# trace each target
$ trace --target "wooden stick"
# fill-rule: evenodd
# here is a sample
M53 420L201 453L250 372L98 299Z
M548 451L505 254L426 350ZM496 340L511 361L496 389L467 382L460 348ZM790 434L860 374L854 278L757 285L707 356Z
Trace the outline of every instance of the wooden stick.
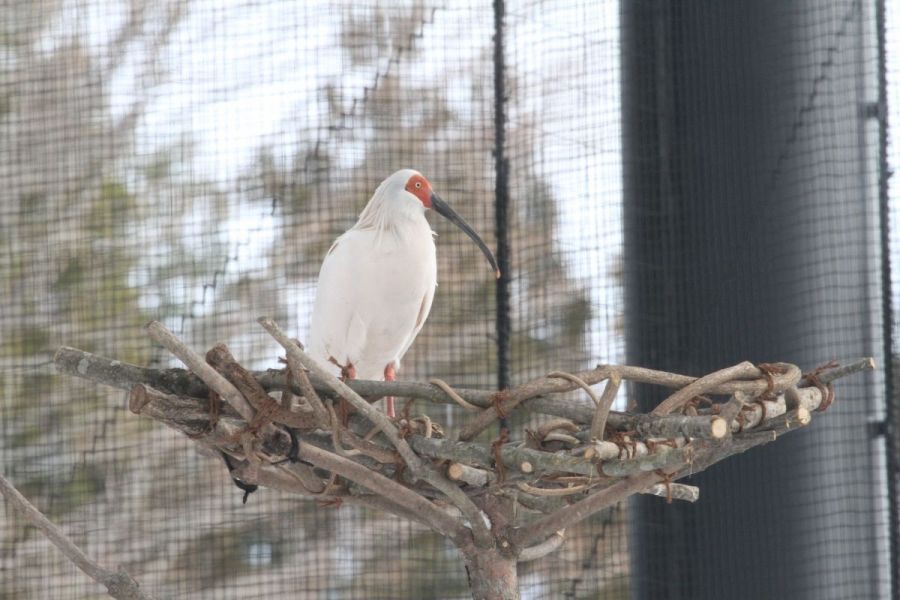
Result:
M528 472L536 476L546 472L563 472L587 475L596 475L596 470L589 460L563 452L544 452L523 447L515 447L505 444L501 449L501 458L505 466L520 472L526 472L521 465L528 463ZM409 442L415 450L425 456L437 459L447 459L480 468L493 469L494 457L492 449L482 444L416 436L409 436Z
M474 487L484 487L492 483L496 480L495 474L491 471L470 466L456 462L451 462L447 469L448 476L451 480L463 482Z
M675 483L671 483L667 485L663 483L658 483L640 492L642 494L650 495L693 503L699 500L700 490L698 487L684 484Z
M527 383L511 390L501 393L501 400L499 404L500 412L507 414L524 401L548 393L557 393L570 391L580 385L569 380L561 380L556 377L545 377ZM470 441L499 418L498 410L492 406L478 414L461 428L458 439L462 441ZM600 381L609 377L611 370L606 367L599 367L591 371L573 374L587 386ZM493 394L490 401L493 402Z
M607 461L602 464L602 472L609 477L624 477L643 472L650 472L675 466L689 460L690 454L686 448L674 448L667 446L660 446L653 452L644 456L623 460L616 460Z
M281 344L286 352L286 358L291 374L296 381L301 393L312 409L318 423L324 427L328 426L329 422L330 414L314 388L310 381L299 354L297 352L301 348L296 344L290 343L287 345Z
M152 321L145 327L151 338L158 342L179 359L221 397L233 407L248 423L252 420L255 413L252 407L236 388L212 367L206 363L202 357L189 348L170 331L157 321Z
M618 374L613 373L610 377L600 399L590 427L590 437L592 440L597 439L603 439L607 421L612 404L619 390L620 380Z
M544 488L536 487L524 482L520 482L516 484L520 490L534 496L543 496L558 497L571 495L584 492L589 486L586 484L564 487Z
M335 393L344 398L381 430L400 454L410 471L414 484L417 477L421 478L446 495L451 502L459 508L469 521L476 544L480 547L488 547L493 544L492 537L484 523L479 509L459 488L430 466L425 464L413 451L405 440L399 436L399 432L390 419L367 402L349 387L326 370L316 361L307 355L281 331L274 321L267 317L262 317L258 321L287 351L293 354L301 364L327 383Z
M759 370L751 363L746 361L734 366L720 370L700 378L671 395L650 412L655 415L666 415L679 408L693 398L709 392L717 386L734 380L751 377L758 374Z
M270 414L273 421L298 429L310 429L316 427L316 419L311 415L292 412L278 404L262 387L252 376L250 372L243 368L234 358L225 344L218 343L206 353L206 362L232 383L256 411L263 411Z
M545 541L525 549L521 552L517 558L518 563L529 562L541 558L555 551L561 547L565 540L565 530L560 530L555 533Z
M69 347L61 347L53 357L58 372L127 390L137 383L145 384L164 393L201 398L208 398L209 388L202 380L184 369L154 369L141 367ZM642 435L652 437L708 437L709 421L699 417L692 418L679 415L658 416L611 411L608 420L610 427L622 431L637 431ZM456 403L437 386L419 382L351 380L346 385L363 397L403 396L441 403ZM566 383L551 378L539 395L523 401L530 410L570 419L584 424L591 423L595 408L582 403L556 401L546 395L571 390L571 385L559 390ZM615 366L623 380L673 387L682 387L697 380L693 377L629 366ZM739 390L753 397L767 390L767 383L763 378L746 381L731 381L709 390L708 394L729 395ZM873 368L874 360L866 358L823 373L819 377L824 384L856 372ZM266 391L280 391L286 388L285 374L280 369L250 372ZM481 408L490 407L496 391L459 388L455 391L468 402ZM339 397L324 381L312 376L310 381L317 392L333 397ZM595 383L603 379L602 373L588 377L580 374L587 383ZM304 395L298 385L293 392Z
M257 320L263 327L287 352L289 360L293 357L300 367L305 368L327 383L334 393L345 399L364 416L380 428L391 443L396 448L407 465L414 475L414 479L420 476L423 469L422 462L405 441L401 438L395 425L388 417L370 404L340 380L329 372L297 346L278 326L273 320L267 317L263 317Z
M311 444L299 441L298 456L324 469L334 472L362 486L402 507L407 512L415 513L427 521L433 529L461 544L466 537L464 529L458 519L452 517L418 494L402 485L353 461L323 450Z
M527 525L515 528L509 533L509 541L518 547L526 547L544 539L555 532L575 524L604 508L611 506L633 494L648 488L659 481L660 476L654 472L645 472L622 479L608 487L593 493L585 498L557 510Z
M613 428L620 431L632 431L637 436L644 438L661 438L666 439L679 437L709 439L720 439L726 435L728 430L728 425L726 421L715 415L690 416L678 414L659 416L655 415L611 412L608 421Z
M719 413L719 415L726 423L731 424L735 419L747 403L750 398L746 393L740 391L736 391L728 402L723 405ZM735 429L729 428L730 433Z
M826 371L819 375L819 379L824 385L838 379L861 371L874 369L876 365L873 357L866 357L850 362L845 365L836 367Z
M20 513L30 524L40 530L52 544L56 546L71 562L92 579L107 588L107 593L118 600L155 600L155 597L139 589L139 584L121 566L117 572L109 570L101 566L86 554L53 523L21 494L9 480L0 474L0 492Z

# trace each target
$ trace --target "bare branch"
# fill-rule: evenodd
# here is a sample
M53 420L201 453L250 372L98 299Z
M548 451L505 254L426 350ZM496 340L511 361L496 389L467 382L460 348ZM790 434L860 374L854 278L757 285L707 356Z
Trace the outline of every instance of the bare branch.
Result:
M695 381L674 393L656 407L651 413L657 415L666 415L679 408L693 398L709 392L717 386L734 380L752 377L759 375L759 371L751 362L743 362L737 365L717 371Z
M290 371L296 380L303 395L312 408L318 422L323 425L329 423L330 418L329 413L310 382L303 364L302 351L299 346L291 340L278 328L276 339L286 351L286 357ZM274 338L274 333L266 328ZM273 328L277 326L272 322Z
M203 381L184 369L153 369L141 367L69 347L61 347L53 358L59 372L127 390L138 382L170 394L203 398L208 397L209 389ZM673 437L680 434L689 437L709 437L710 417L668 415L661 420L659 416L611 411L607 422L612 428L623 431L636 431L649 437ZM446 393L434 385L416 382L352 380L345 384L361 396L373 398L387 396L409 397L439 403L455 403ZM586 424L590 423L595 413L594 408L581 402L562 402L549 398L548 394L570 391L572 386L554 391L544 390L541 395L525 400L524 404L529 410L562 417ZM691 384L697 378L628 366L615 366L624 380L674 387ZM730 395L739 390L753 397L767 391L767 381L760 379L748 381L731 381L707 391L708 394ZM287 385L285 374L281 369L250 372L267 392L284 390ZM872 359L863 359L821 374L819 378L824 383L873 367ZM467 402L482 408L491 406L495 391L456 388L455 392ZM310 381L317 392L339 398L325 382L313 376ZM601 374L587 377L581 373L583 381L596 383L604 378ZM565 382L549 379L556 387L566 386ZM293 392L304 395L299 386Z
M163 325L157 321L152 321L146 327L148 334L178 358L214 390L240 414L248 423L253 419L254 411L252 407L236 388L213 368L205 362L203 358L188 347Z
M491 396L491 403L497 401L498 405L484 410L468 422L460 431L458 438L463 441L469 441L499 418L500 413L507 414L524 401L544 394L570 391L580 385L569 380L561 380L556 377L544 377L525 384L511 390L497 393ZM591 385L609 377L610 369L603 367L599 367L591 371L573 374L586 385Z
M339 474L383 497L389 499L395 504L410 512L417 514L428 523L431 528L461 544L465 536L461 522L438 508L432 503L413 491L353 461L325 451L310 444L300 441L299 456L320 467Z
M612 373L600 399L591 425L590 432L591 439L603 439L607 421L610 409L619 389L620 381L618 374Z
M267 317L262 317L258 321L263 327L287 352L289 359L294 359L299 364L298 369L305 368L327 383L334 393L343 398L380 429L394 446L415 476L419 477L423 467L422 462L405 441L399 435L397 428L387 416L374 407L344 383L325 369L314 359L310 357L282 331L274 321Z
M101 566L84 553L79 547L17 490L9 480L0 474L0 492L23 516L30 524L37 528L73 563L96 582L105 586L109 595L118 600L155 600L155 597L139 589L139 585L122 567L117 571L111 571Z
M252 376L250 372L243 368L233 357L225 344L218 343L206 353L206 362L233 384L249 402L255 410L267 413L273 421L300 429L310 429L316 426L316 420L313 415L296 413L278 404L262 387Z
M541 543L522 550L517 559L519 563L532 561L543 557L555 551L561 547L565 540L565 530L556 531L550 538Z
M696 486L674 483L667 484L661 483L652 486L641 492L643 494L684 501L693 503L700 499L700 489Z
M545 472L561 472L588 475L597 474L594 465L586 459L563 452L544 452L523 447L504 445L501 449L501 457L504 465L519 472L527 472L521 468L524 463L531 465L528 472L536 476ZM447 459L482 468L494 469L494 455L489 447L482 444L416 436L410 436L409 441L413 448L422 455L437 459Z
M637 474L618 481L610 486L593 493L585 498L538 519L529 525L513 529L509 537L511 542L520 548L529 546L559 530L575 524L587 518L591 515L659 482L660 476L653 472Z
M373 423L377 425L398 451L412 473L414 482L417 477L423 479L447 496L452 503L459 508L469 521L477 546L490 546L492 538L483 521L480 511L460 489L432 467L424 463L413 451L404 439L400 437L397 429L388 417L372 406L341 381L332 375L304 352L286 336L270 318L264 317L258 321L289 353L293 353L302 365L328 383L332 390L350 403Z

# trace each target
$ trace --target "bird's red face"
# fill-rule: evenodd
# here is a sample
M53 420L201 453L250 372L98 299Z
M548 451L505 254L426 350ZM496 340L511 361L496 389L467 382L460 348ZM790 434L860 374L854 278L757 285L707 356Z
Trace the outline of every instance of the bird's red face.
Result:
M421 174L417 174L410 177L405 186L405 190L415 196L422 204L425 208L432 209L432 191L430 183Z
M437 213L446 218L465 232L479 247L494 269L496 278L500 278L500 271L496 260L493 254L477 233L444 201L433 191L429 182L420 173L410 176L405 186L405 190L416 197L426 209L432 209Z

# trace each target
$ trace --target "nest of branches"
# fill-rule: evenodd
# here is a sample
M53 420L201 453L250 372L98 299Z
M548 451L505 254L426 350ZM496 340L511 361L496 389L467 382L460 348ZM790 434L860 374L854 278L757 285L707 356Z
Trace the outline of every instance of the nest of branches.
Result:
M555 550L564 542L564 529L635 493L653 494L671 500L697 501L699 489L675 482L730 456L775 440L778 436L809 424L814 412L824 410L834 401L833 380L875 366L871 358L842 365L831 363L806 374L790 363L753 364L746 362L698 378L630 366L603 365L582 373L557 372L502 392L454 389L443 381L415 382L340 381L313 360L269 318L258 321L286 351L285 367L256 373L244 369L223 344L215 345L203 358L158 323L148 325L148 333L190 369L144 369L70 348L62 348L54 358L60 371L129 390L131 411L159 421L222 453L236 481L249 492L259 485L289 491L332 506L346 503L376 508L421 523L452 540L464 553L487 548L515 561L532 560ZM648 414L609 410L624 380L673 388L673 393ZM517 411L548 415L538 427L515 436L504 430L492 440L479 443L480 434ZM427 413L428 403L458 403L470 414L458 433L449 437ZM399 418L391 420L371 403L387 395L421 401L407 403ZM581 388L591 402L563 400L558 395ZM605 383L600 395L591 386Z

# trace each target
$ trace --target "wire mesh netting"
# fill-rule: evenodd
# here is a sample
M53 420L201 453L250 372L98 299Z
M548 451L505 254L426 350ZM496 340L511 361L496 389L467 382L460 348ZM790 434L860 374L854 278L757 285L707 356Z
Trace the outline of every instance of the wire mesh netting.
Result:
M626 55L632 97L624 103L629 148L626 165L626 268L628 273L629 361L650 362L675 370L708 370L746 358L758 362L780 357L809 367L851 355L881 353L878 197L878 51L874 7L865 3L844 2L797 9L776 2L736 7L691 3L651 8L652 3L637 3L628 16ZM836 598L882 597L888 594L890 563L879 561L890 538L884 496L859 494L883 486L883 441L873 426L884 417L881 373L843 386L843 402L814 428L757 453L734 458L727 471L712 470L695 479L708 503L705 508L662 507L639 500L631 519L640 545L632 555L638 596ZM633 74L638 66L656 66L657 72ZM747 521L731 521L737 504ZM813 497L823 510L810 512ZM657 29L643 26L642 19L652 21Z
M122 565L149 591L171 598L470 598L464 565L453 545L423 527L367 508L327 506L265 488L243 502L220 459L181 434L128 412L125 392L54 374L53 353L64 344L141 366L180 366L146 337L144 324L158 319L199 352L223 340L246 367L277 368L281 351L254 321L268 314L301 340L307 338L319 267L334 238L350 227L380 181L399 168L416 168L494 248L499 227L509 242L509 311L497 316L495 283L477 248L451 224L432 218L437 235L439 285L427 323L404 359L400 379L441 378L459 387L494 389L504 368L515 385L557 369L572 371L626 360L626 319L677 332L646 355L698 374L692 342L672 325L691 311L654 312L645 304L624 305L626 283L641 266L625 252L627 159L639 144L675 135L679 160L665 163L686 173L747 168L760 186L743 192L747 212L765 210L789 220L801 204L754 204L758 197L805 199L801 232L775 221L764 239L718 240L720 247L740 246L751 276L783 278L796 274L755 246L796 234L802 243L778 251L801 254L806 296L785 299L792 321L835 322L825 333L775 347L744 346L729 324L749 320L758 328L787 326L769 314L708 313L702 336L732 340L714 369L734 359L851 358L850 351L883 357L882 295L879 209L887 209L887 171L900 165L895 145L884 157L878 142L884 119L865 117L864 101L878 103L878 77L886 75L894 124L899 121L900 9L881 5L887 47L877 44L878 14L861 2L832 2L767 9L786 44L767 48L754 68L767 73L774 91L717 89L669 56L622 60L628 10L615 1L352 2L13 0L0 6L0 443L3 473L91 556L107 566ZM829 436L802 438L794 447L815 454L838 450L847 458L796 480L785 495L818 544L845 536L868 543L869 551L850 560L839 547L820 546L820 580L802 579L808 597L844 597L864 577L877 597L888 597L897 552L886 482L897 464L878 437L870 446L841 447L842 434L854 444L885 421L884 369L866 383L845 383L853 400L819 423ZM622 504L569 531L562 550L518 568L523 598L642 598L649 582L692 573L677 543L641 533L634 520L651 516ZM0 530L0 598L101 598L102 591L5 505ZM712 145L704 135L724 135L730 121L712 117L748 109L741 98L772 119L767 130L741 132L782 150L764 157ZM651 32L702 53L719 45L724 57L737 41L713 29L699 41L686 33L708 5L694 5ZM734 193L736 183L708 189L655 173L644 191L684 201ZM706 232L685 228L664 208L651 214L660 242L682 234L688 258ZM658 76L693 91L662 90L666 104L634 94L627 78ZM737 273L681 269L683 287L733 286ZM508 160L508 212L497 222L497 151ZM464 422L465 412L445 404L427 411L450 433ZM496 94L497 42L503 39L502 103ZM747 507L736 519L767 521L770 508ZM841 317L847 310L861 314L864 342ZM729 231L741 230L741 216L723 210ZM691 210L717 213L717 202L698 200ZM497 110L502 104L504 144L498 149ZM865 281L862 306L852 291L861 273ZM795 554L805 550L784 539L770 542ZM508 345L508 362L498 365L498 342ZM660 275L654 295L674 294ZM503 7L503 38L496 36L497 7ZM817 200L846 211L816 212ZM632 138L623 125L623 114L635 119ZM635 389L616 406L641 399ZM818 496L821 485L843 493ZM498 319L510 325L498 341Z

